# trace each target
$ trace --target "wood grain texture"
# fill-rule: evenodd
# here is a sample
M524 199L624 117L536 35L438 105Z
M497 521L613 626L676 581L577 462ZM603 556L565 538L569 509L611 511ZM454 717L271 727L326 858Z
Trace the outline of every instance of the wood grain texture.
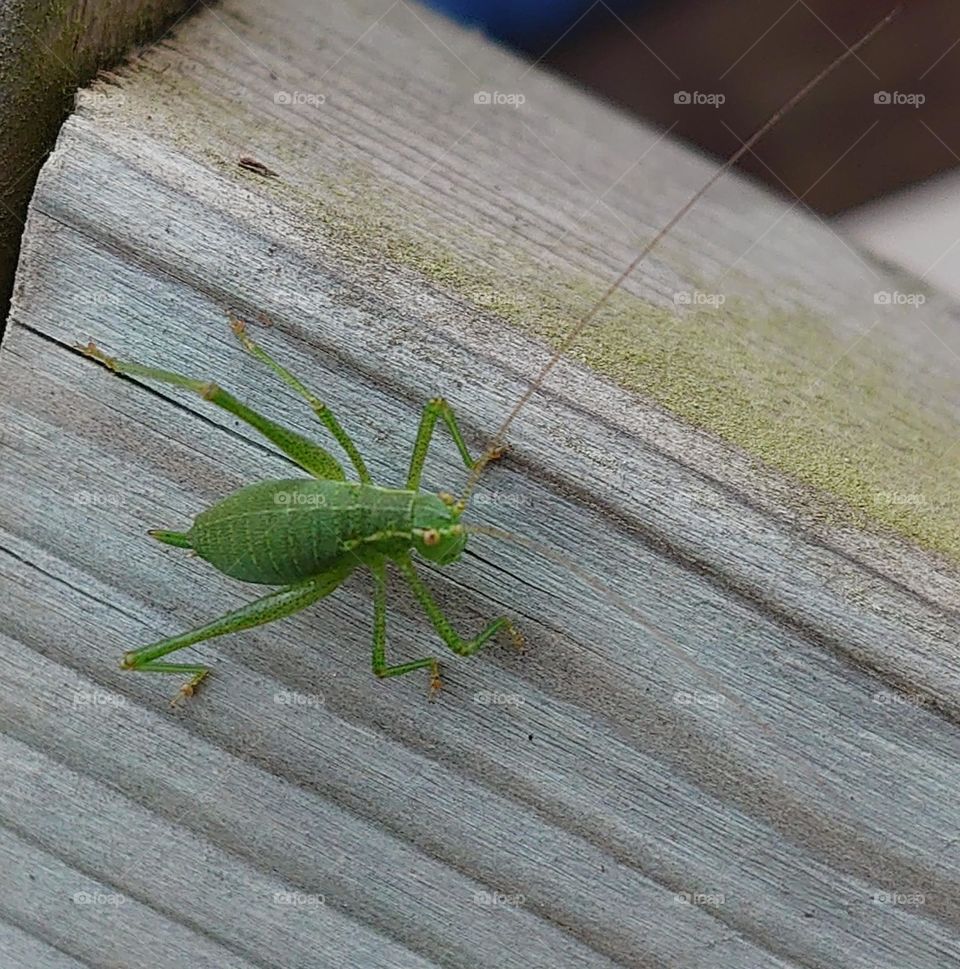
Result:
M143 535L147 527L183 528L206 505L247 481L291 474L291 466L245 428L192 396L112 376L72 349L89 338L115 354L214 380L303 433L320 434L309 410L239 350L226 325L226 310L274 321L254 333L337 412L383 484L403 481L421 404L438 391L451 399L475 448L503 417L544 358L544 345L511 317L531 288L526 259L567 278L605 280L631 246L708 173L706 162L662 140L647 178L583 224L576 216L658 137L533 71L523 78L569 147L565 158L517 135L517 115L488 114L468 146L455 140L473 122L448 111L455 97L525 69L416 8L356 2L322 9L289 0L265 13L243 1L208 11L85 104L64 129L32 204L11 325L0 356L3 474L0 498L0 721L2 728L0 951L12 965L159 967L814 967L939 969L959 957L957 571L946 561L847 514L836 494L813 491L582 362L564 361L512 430L510 456L486 475L471 514L569 558L571 569L525 547L477 537L460 564L424 573L460 629L507 610L525 631L527 652L496 646L469 660L446 659L446 690L432 703L416 674L381 684L370 675L371 585L363 574L300 616L195 648L216 670L197 698L173 714L166 705L176 681L119 671L120 652L198 623L260 594ZM865 318L860 262L829 230L733 179L636 282L636 307L701 284L709 260L752 237L742 279L800 307L792 319L855 333ZM895 374L914 368L915 427L946 426L956 402L939 394L952 369L940 346L956 310L931 299L917 328L878 322L870 351ZM419 656L437 639L410 596L393 582L388 632L391 659ZM442 432L429 458L425 487L458 490L465 475ZM245 154L279 174L269 180L235 164ZM292 97L325 88L328 113ZM637 309L636 341L660 320ZM785 336L783 370L805 367ZM570 315L585 291L571 284L561 309ZM770 353L775 332L752 331ZM635 238L612 239L624 219Z

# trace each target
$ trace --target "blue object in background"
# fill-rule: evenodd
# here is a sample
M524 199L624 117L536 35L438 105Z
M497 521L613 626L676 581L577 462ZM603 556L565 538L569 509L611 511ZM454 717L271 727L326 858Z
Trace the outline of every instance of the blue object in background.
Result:
M603 0L602 4L594 0L423 0L427 5L466 25L480 27L492 37L505 43L535 53L541 53L556 42L579 18L583 17L578 27L607 18L612 19L611 11L621 17L649 4L644 0Z

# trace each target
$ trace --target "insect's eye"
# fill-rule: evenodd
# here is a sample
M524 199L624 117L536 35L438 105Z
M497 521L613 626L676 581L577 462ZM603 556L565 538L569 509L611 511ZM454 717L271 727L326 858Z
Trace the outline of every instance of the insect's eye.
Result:
M431 546L438 544L440 540L440 533L435 529L425 529L422 538L424 545Z

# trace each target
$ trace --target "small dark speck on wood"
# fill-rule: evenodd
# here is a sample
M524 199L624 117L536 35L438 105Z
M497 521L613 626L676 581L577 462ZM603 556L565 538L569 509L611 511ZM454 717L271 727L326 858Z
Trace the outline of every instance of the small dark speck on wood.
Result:
M265 177L279 177L278 173L270 168L265 164L250 156L242 156L237 160L240 167Z

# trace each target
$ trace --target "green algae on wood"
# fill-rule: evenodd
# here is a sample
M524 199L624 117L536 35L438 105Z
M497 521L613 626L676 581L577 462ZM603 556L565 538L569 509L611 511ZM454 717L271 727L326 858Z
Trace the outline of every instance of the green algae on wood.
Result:
M769 466L846 504L848 521L862 526L874 521L925 547L960 560L959 465L947 461L957 433L948 416L913 400L905 378L883 363L883 349L872 345L853 355L821 319L812 314L755 313L738 304L680 314L621 291L570 349L570 354L623 387L652 399L682 419L744 449ZM508 278L494 272L483 261L440 248L435 238L414 237L399 221L390 223L381 211L369 211L380 192L370 191L361 205L343 209L325 204L324 225L333 237L381 254L506 321L559 347L577 318L604 292L600 281L566 275L516 255L515 273Z
M935 403L952 389L928 380L923 400L897 361L896 347L873 339L857 346L839 339L828 320L808 310L771 309L760 300L730 298L720 307L670 308L620 290L570 350L570 355L624 388L648 398L686 422L711 433L832 500L822 504L827 515L851 525L884 527L923 547L960 561L960 473L950 454L958 431L949 414ZM303 144L289 141L289 131L264 118L256 142L269 161L287 165L286 177L259 182L256 189L285 207L305 234L345 259L365 265L387 264L419 273L426 281L556 347L562 344L570 328L601 295L610 281L533 258L532 254L459 221L440 221L416 192L378 174L358 160L343 159L334 171L316 170ZM231 160L197 148L192 137L177 138L177 118L164 113L164 104L196 101L195 117L229 135L231 114L242 107L173 72L144 71L150 61L138 64L137 92L176 85L180 101L157 93L144 100L144 122L178 141L178 147L238 180L248 177ZM657 256L684 263L675 242ZM697 289L710 291L709 280L696 278ZM694 275L688 268L678 270L687 281Z

